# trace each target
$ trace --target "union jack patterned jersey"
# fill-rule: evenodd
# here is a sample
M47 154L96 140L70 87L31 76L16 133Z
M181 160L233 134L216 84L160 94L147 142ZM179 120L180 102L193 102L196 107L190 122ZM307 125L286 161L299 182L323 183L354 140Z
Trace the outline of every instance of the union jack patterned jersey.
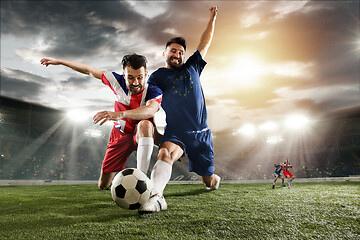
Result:
M145 83L144 89L141 93L134 95L130 92L126 85L125 78L121 75L114 72L104 72L101 78L102 82L110 87L114 93L116 98L114 108L115 112L119 111L123 111L138 108L142 106L145 106L147 101L153 99L157 101L160 104L162 100L162 91L158 87L146 84ZM114 122L115 127L121 131L125 133L134 133L139 120L126 119L122 119Z
M289 168L292 168L292 165L289 163L284 162L283 165L284 171L289 171Z

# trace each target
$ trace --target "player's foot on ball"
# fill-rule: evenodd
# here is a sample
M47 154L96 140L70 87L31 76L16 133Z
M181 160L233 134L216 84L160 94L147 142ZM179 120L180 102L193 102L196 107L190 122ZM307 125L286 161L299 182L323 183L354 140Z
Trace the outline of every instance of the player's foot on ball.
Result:
M212 190L217 190L220 184L221 178L216 174L214 174L215 177L217 181L215 185L212 187L206 187L206 189L211 191Z
M275 185L272 185L272 189L276 188L275 187Z
M167 210L167 204L164 197L162 195L161 198L158 194L154 194L156 195L152 195L149 199L148 202L141 206L138 211L139 214L146 214L159 212L163 210Z

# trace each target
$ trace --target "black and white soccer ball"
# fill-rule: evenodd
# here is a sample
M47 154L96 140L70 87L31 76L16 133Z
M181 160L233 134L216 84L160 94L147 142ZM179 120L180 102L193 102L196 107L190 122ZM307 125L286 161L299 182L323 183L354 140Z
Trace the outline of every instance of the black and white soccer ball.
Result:
M113 199L117 205L125 209L135 210L147 202L150 197L151 189L151 184L150 180L141 170L133 168L127 168L118 173L115 177L112 182L111 190L111 194Z

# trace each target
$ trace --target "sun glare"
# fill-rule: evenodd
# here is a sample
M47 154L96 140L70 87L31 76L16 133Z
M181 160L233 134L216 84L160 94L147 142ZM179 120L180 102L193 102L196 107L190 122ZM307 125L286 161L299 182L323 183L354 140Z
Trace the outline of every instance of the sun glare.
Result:
M238 60L237 59L235 68L238 79L239 78L241 86L242 85L252 85L256 84L256 79L263 73L264 69L264 67L260 61L255 57L251 55L247 54L243 55L239 55Z

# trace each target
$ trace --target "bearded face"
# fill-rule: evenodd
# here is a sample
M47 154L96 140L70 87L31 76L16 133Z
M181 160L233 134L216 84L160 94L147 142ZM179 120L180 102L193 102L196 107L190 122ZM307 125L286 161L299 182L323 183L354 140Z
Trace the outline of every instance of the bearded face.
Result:
M177 69L181 67L184 62L185 57L184 56L184 49L182 45L175 43L173 43L168 46L163 54L164 57L166 62L166 67L168 68Z

